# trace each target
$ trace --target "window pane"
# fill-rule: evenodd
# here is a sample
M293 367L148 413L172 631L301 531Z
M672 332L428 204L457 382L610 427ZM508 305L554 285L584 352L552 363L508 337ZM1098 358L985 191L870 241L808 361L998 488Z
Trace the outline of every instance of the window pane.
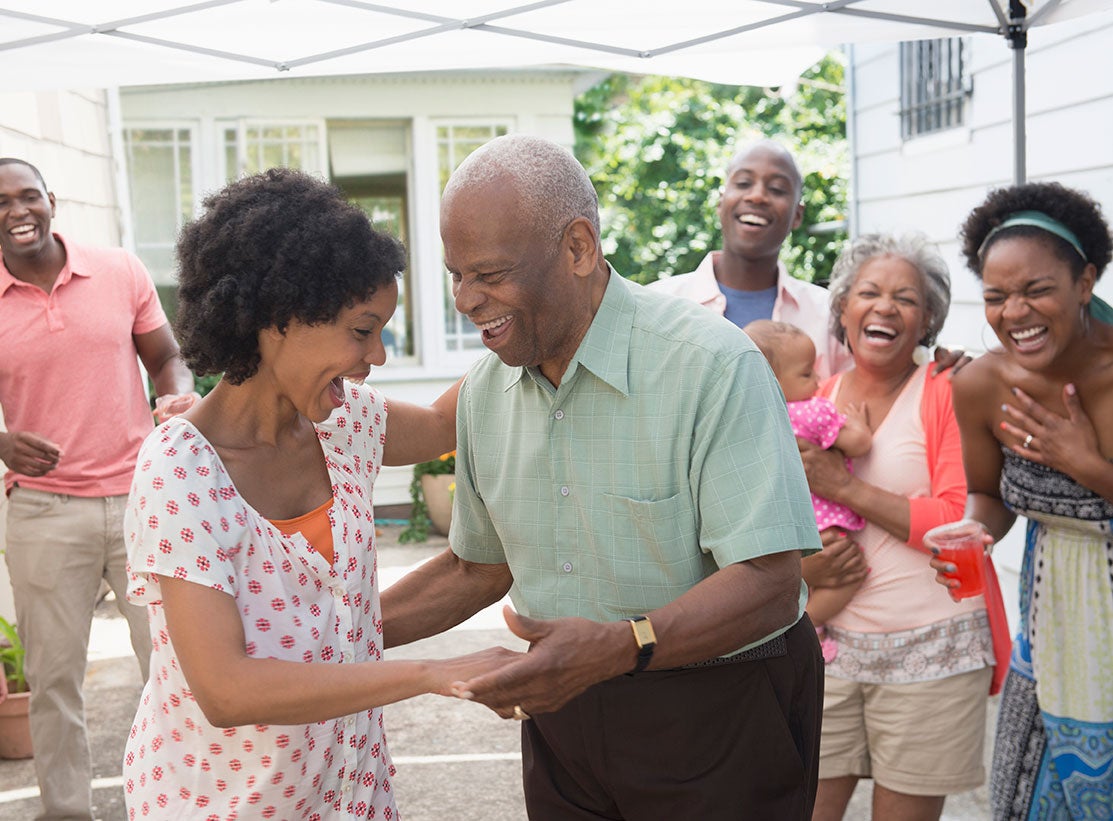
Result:
M191 132L187 129L152 129L132 128L124 131L128 164L129 184L137 253L158 283L168 284L172 281L174 268L173 250L178 231L194 210L191 157Z
M451 124L437 127L438 180L442 191L451 174L468 155L493 138L508 133L508 127L504 124ZM443 280L443 296L445 315L446 348L455 351L478 349L482 347L481 335L473 325L457 313L451 291L451 280L445 270Z
M964 120L965 100L967 95L966 69L964 57L965 44L961 37L900 43L901 132L905 139L962 125Z

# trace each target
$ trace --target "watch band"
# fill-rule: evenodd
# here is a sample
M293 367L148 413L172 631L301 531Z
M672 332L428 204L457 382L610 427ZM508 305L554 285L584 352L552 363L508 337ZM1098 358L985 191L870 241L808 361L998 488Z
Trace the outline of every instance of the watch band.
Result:
M631 675L641 672L646 669L652 657L656 644L656 637L651 623L647 616L642 615L626 619L631 625L638 648L637 660L635 666L627 675Z

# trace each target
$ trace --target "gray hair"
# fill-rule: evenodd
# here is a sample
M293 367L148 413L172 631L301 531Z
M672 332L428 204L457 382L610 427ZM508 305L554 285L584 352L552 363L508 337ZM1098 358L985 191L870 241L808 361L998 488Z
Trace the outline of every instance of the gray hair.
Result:
M829 291L829 300L831 308L830 330L842 343L846 344L846 333L840 322L847 297L862 267L872 259L880 257L897 257L909 263L920 273L926 299L925 312L927 319L927 328L919 343L928 347L933 344L946 319L950 303L950 280L948 265L923 233L914 232L899 237L877 234L863 235L848 244L834 264Z
M567 149L547 140L529 135L516 134L498 137L486 143L469 155L451 175L442 195L442 202L446 202L462 190L504 180L508 177L522 200L523 220L543 235L547 225L554 243L558 242L568 224L581 217L589 221L598 236L600 229L598 196L584 168Z

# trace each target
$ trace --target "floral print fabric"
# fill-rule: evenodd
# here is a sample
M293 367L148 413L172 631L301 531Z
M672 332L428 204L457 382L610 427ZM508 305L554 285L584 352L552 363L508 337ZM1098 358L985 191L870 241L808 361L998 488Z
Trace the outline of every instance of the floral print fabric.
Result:
M348 384L345 404L317 428L332 485L334 503L329 512L335 549L332 566L299 534L285 536L240 497L214 448L187 420L175 418L153 431L140 452L125 522L130 571L128 599L148 606L154 646L150 673L125 751L123 773L129 818L224 819L396 819L391 783L394 770L385 746L381 710L377 709L308 725L217 728L208 723L192 696L167 633L158 576L181 578L229 594L241 613L249 656L307 663L348 663L382 659L382 623L376 577L371 487L381 465L387 408L379 394L364 386Z

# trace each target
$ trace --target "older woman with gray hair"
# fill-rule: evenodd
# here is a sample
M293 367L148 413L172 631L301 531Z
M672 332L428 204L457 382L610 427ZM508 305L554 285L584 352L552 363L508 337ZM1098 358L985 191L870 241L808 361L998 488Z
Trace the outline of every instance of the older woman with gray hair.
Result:
M932 344L948 313L950 282L946 264L922 235L896 237L869 235L853 241L836 262L830 291L832 332L851 349L854 366L824 383L819 390L842 410L863 405L874 437L870 453L854 459L852 473L840 454L800 445L812 492L849 507L866 520L865 528L851 535L859 544L869 572L848 605L826 623L827 636L837 643L836 657L827 664L819 788L813 821L841 819L859 778L874 779L873 818L939 819L947 794L969 790L982 783L985 712L995 658L985 599L981 596L955 601L936 583L922 539L931 527L961 518L966 492L959 432L952 406L950 378L933 374L930 364L919 364L918 349ZM804 576L812 588L836 585L836 576L822 557L804 560Z

